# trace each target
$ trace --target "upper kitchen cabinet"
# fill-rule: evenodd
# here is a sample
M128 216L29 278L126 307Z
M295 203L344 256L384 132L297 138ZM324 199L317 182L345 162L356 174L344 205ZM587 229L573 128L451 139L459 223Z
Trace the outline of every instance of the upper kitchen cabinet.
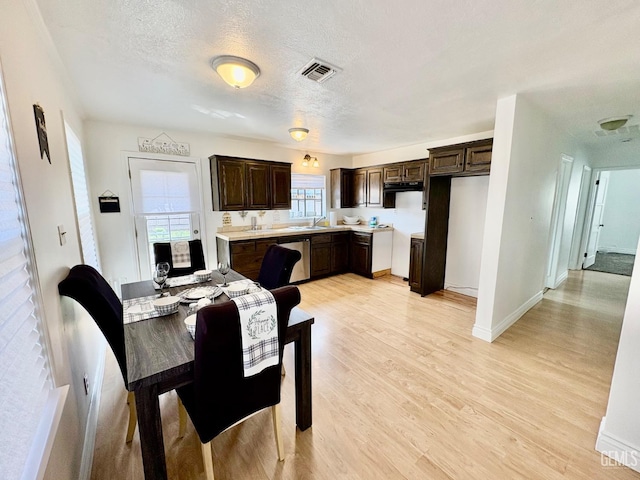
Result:
M214 155L210 157L213 210L250 210L291 209L291 204L290 188L291 184L291 165L287 163L262 161L258 160Z
M367 206L367 169L357 169L354 171L353 182L353 189L354 201L353 203L355 207L362 206Z
M350 169L338 168L330 170L331 208L349 208L354 206L354 196L353 192L354 180L354 172Z
M394 163L384 167L384 183L395 183L416 182L420 182L424 181L424 177L426 161L424 160L420 160L418 161L414 161L403 163Z
M271 174L271 208L275 210L287 210L291 209L291 164L271 164L270 168Z
M383 168L379 167L380 168L370 168L366 170L366 206L373 207L383 207Z
M429 164L429 175L450 175L454 176L481 175L490 173L492 146L492 139L487 139L468 143L430 149Z

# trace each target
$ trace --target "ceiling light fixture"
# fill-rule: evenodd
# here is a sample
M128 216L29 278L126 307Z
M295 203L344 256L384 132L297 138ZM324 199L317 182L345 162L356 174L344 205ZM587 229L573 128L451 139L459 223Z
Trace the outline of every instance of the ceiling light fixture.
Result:
M311 159L310 155L308 154L306 154L303 159L302 166L304 167L308 167L309 163L309 162Z
M619 128L623 127L632 116L633 115L627 115L623 116L613 117L603 119L598 121L598 123L603 130L612 131L618 130Z
M290 128L288 131L293 139L297 141L301 141L304 140L307 136L309 132L309 130L305 128L299 127L293 127L295 128Z
M260 70L258 66L252 62L243 58L229 55L217 56L211 60L211 66L220 76L228 84L235 88L245 88L251 85L256 78L260 75Z
M319 166L319 162L317 158L318 157L313 157L313 161L312 166L316 168L320 167Z

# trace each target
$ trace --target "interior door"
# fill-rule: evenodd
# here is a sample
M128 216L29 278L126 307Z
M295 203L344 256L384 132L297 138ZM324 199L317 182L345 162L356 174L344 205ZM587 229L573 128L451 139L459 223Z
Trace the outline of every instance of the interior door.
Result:
M596 254L601 230L604 226L602 222L608 186L609 172L600 172L595 186L596 190L594 207L589 236L587 244L586 254L582 268L587 268L595 263Z
M549 253L545 283L546 287L554 289L558 286L559 282L566 270L567 265L559 265L560 259L560 255L563 239L563 232L569 186L573 164L573 158L563 154L557 174L555 195L551 220Z

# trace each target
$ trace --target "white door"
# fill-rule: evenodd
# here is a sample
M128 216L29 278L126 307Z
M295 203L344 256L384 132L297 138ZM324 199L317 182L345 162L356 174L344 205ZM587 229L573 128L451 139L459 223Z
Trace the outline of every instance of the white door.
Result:
M199 165L197 159L185 160L164 160L129 157L129 170L132 194L139 273L141 279L150 279L154 264L153 251L153 243L197 239L201 238L201 230L200 219L201 205Z
M587 243L586 254L582 268L587 268L595 263L596 254L601 230L604 226L602 223L609 177L609 172L600 172L595 184L596 192L590 231Z

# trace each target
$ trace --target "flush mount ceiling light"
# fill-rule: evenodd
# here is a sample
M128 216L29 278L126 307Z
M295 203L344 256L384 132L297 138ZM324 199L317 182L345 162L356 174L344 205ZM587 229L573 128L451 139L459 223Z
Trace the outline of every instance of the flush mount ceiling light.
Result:
M260 75L260 70L258 66L252 62L243 58L229 55L216 57L211 60L211 66L220 76L228 84L235 88L245 88L251 85L256 78Z
M305 128L300 127L296 127L294 128L290 128L288 131L293 139L297 141L301 141L305 139L307 136L309 132L309 130Z
M619 128L623 127L632 116L630 115L623 116L613 117L603 119L598 121L598 123L603 130L612 131L618 130Z

